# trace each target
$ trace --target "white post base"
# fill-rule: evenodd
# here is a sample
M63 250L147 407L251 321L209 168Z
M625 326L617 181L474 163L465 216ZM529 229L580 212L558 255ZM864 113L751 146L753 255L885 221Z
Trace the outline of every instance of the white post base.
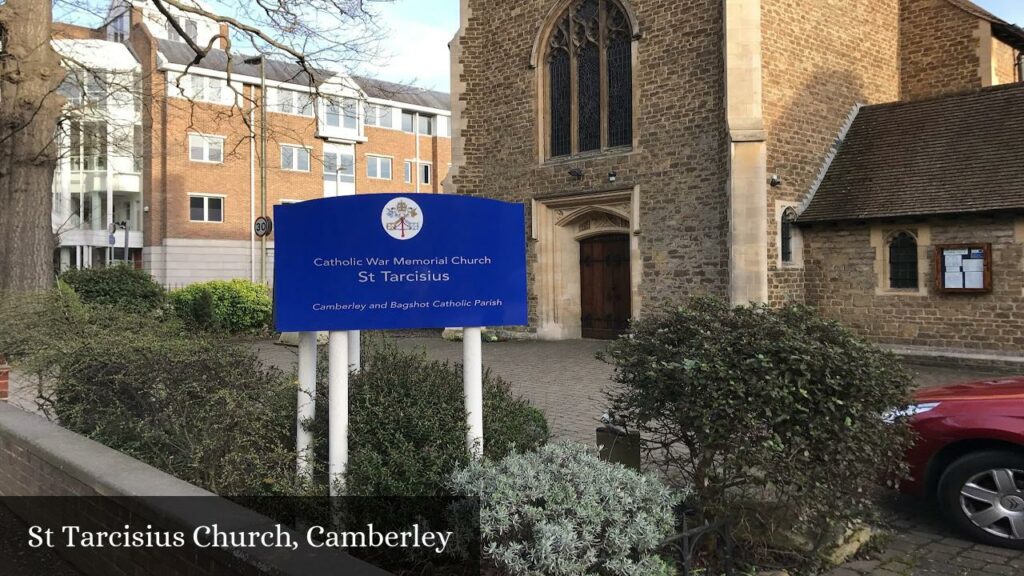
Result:
M310 478L312 473L312 433L304 428L303 422L314 419L315 412L317 352L317 338L315 332L301 332L299 336L298 375L299 384L297 398L297 428L296 435L297 469L298 475Z
M330 332L328 347L329 369L329 471L330 493L331 497L340 495L348 460L348 409L349 399L348 395L349 375L349 333L344 331Z
M484 428L483 423L482 350L481 327L463 328L464 374L464 383L465 405L467 416L467 448L473 458L478 459L483 456L483 440Z

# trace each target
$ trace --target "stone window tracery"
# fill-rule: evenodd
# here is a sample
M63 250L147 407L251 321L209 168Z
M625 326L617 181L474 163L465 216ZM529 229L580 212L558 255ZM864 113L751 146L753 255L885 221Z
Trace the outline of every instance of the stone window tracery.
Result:
M633 53L633 33L628 15L618 0L576 0L557 18L547 43L546 72L549 139L548 156L555 157L631 145L633 138Z

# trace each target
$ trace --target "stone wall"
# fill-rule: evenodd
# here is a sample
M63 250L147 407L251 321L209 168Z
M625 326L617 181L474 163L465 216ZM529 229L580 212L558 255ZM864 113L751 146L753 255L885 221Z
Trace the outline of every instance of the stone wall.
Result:
M1016 82L1020 80L1018 64L1020 53L1009 45L997 39L992 38L992 53L993 85L998 85Z
M1007 216L964 216L955 218L873 224L814 225L803 230L807 271L807 302L857 332L883 343L957 350L981 350L1020 354L1024 349L1024 219ZM974 295L938 293L935 287L933 246L953 243L992 243L993 290L991 294ZM879 250L873 245L872 232L878 237L897 230L906 230L917 234L927 257L920 260L922 279L920 292L887 292L882 284Z
M637 0L631 3L642 35L635 45L635 115L638 121L632 150L542 161L538 122L541 117L537 95L541 71L530 67L531 53L548 13L568 4L561 0L530 0L511 4L480 0L468 0L469 17L458 38L463 90L454 106L464 106L461 115L464 161L452 178L459 193L529 203L530 199L627 191L636 195L637 216L632 223L642 261L640 287L646 307L700 293L725 295L728 281L726 190L728 144L724 122L724 71L722 5L720 0ZM537 245L529 244L531 324L537 322ZM568 173L577 167L584 175L578 180ZM609 182L610 172L616 172L616 182ZM533 216L528 209L528 231Z
M901 0L901 9L900 23L902 32L900 51L902 71L902 99L913 100L983 87L981 34L987 26L986 42L990 39L991 25L944 0Z
M769 301L776 304L803 299L803 271L797 262L792 265L782 265L779 253L779 217L784 206L799 206L813 186L831 149L855 106L899 100L899 0L850 0L846 1L762 0L764 121L767 138L768 173L780 176L781 184L768 190L768 225Z

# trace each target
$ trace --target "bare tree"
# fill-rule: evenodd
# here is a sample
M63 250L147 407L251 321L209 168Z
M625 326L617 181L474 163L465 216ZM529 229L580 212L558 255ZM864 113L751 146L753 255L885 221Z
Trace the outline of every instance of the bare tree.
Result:
M55 139L67 102L59 90L69 67L87 75L89 71L58 55L50 44L54 34L54 7L64 16L106 19L110 14L111 0L0 0L0 215L0 292L46 289L53 281L52 185L58 154ZM306 82L317 96L320 84L330 75L325 70L356 72L364 64L378 60L382 32L363 0L219 0L216 12L197 0L148 0L195 55L191 65L199 65L216 49L227 53L229 85L233 67L255 56L292 63L302 71L295 83ZM223 32L202 45L187 33L187 20L198 17L221 24ZM239 94L233 112L248 122L245 108L257 105L250 96Z

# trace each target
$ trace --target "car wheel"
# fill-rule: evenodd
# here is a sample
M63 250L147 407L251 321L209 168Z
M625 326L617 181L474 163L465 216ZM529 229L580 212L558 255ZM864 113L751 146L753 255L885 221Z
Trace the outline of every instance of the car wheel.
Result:
M985 451L966 455L955 461L946 468L939 481L937 495L940 509L944 515L955 527L975 540L991 545L1019 549L1024 549L1024 455L1007 451Z

